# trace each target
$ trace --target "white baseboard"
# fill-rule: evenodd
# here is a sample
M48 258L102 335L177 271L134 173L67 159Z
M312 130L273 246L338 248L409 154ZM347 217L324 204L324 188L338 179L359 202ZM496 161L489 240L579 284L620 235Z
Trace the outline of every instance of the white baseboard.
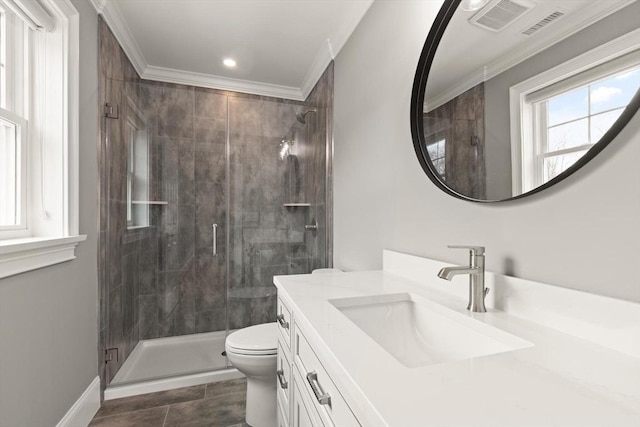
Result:
M100 380L97 376L78 399L72 406L65 415L58 423L55 427L87 427L100 407Z

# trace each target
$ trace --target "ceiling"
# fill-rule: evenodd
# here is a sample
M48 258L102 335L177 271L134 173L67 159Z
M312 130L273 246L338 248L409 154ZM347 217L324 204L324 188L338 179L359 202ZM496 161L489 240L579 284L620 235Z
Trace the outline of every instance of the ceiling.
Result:
M493 0L483 9L477 12L468 12L457 10L443 35L428 77L425 100L426 111L434 109L478 84L491 78L557 43L584 28L637 1L638 0L514 0L533 5L531 10L498 32L489 31L472 24L469 19L495 4L498 0ZM522 33L558 9L564 13L562 17L529 36Z
M90 0L104 18L142 78L209 87L301 100L305 99L326 67L340 50L374 0ZM238 65L230 70L222 64L223 58L232 57Z

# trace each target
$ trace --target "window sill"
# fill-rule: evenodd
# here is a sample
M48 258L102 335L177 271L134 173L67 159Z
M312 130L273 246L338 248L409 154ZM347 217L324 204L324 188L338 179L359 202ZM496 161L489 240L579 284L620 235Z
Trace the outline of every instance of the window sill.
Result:
M0 279L33 270L72 260L75 259L75 249L78 243L86 239L87 235L77 235L79 236L61 237L51 237L29 238L13 239L0 241Z

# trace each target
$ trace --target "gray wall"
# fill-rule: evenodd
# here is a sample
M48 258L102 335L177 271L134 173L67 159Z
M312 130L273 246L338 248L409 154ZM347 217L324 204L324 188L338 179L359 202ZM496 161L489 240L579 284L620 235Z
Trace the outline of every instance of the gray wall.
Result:
M462 201L447 195L432 184L419 166L413 149L409 125L409 107L415 69L421 49L440 2L378 0L374 3L335 60L335 139L334 176L335 266L348 270L381 269L381 252L385 248L457 263L467 261L466 253L446 249L448 244L478 244L487 246L487 268L491 271L640 302L640 190L640 170L637 165L640 154L640 116L636 115L616 139L598 156L574 175L548 190L520 201L484 205Z
M88 235L87 240L79 245L76 252L77 260L0 280L0 427L54 426L81 395L97 374L97 195L97 161L96 152L97 116L97 20L95 11L87 0L71 0L80 15L80 232Z
M492 200L504 199L511 196L511 159L509 101L509 88L513 86L579 55L638 28L638 18L640 14L640 2L635 2L630 5L561 42L485 82L485 125L487 142L486 147L487 197Z

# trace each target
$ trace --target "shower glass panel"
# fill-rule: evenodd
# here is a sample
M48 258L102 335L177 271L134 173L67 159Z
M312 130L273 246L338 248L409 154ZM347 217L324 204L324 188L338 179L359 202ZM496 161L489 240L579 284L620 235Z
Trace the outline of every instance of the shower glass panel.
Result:
M302 103L163 83L110 80L103 82L106 105L102 124L101 169L101 347L106 361L101 372L106 384L114 385L230 368L223 353L225 336L235 329L276 320L274 275L307 273L316 268L326 267L326 109L316 108L301 120L295 115L310 109ZM318 230L306 230L316 220Z
M296 121L296 114L303 107L294 103L267 101L255 98L229 97L230 142L229 255L229 329L235 329L276 320L276 289L273 285L273 276L277 275L309 272L309 262L306 248L304 227L309 215L309 206L285 207L306 202L302 186L302 169L301 160L304 152L303 125Z

